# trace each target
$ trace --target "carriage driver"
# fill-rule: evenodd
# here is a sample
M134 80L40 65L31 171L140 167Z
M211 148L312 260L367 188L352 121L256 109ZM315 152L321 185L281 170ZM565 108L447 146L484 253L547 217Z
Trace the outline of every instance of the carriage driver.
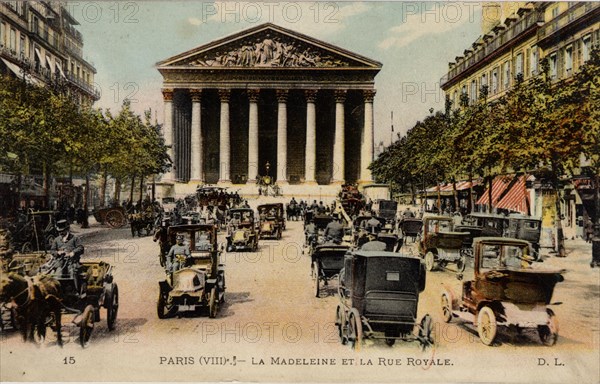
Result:
M168 270L172 273L184 267L185 267L187 260L191 257L191 253L188 245L184 244L184 234L177 234L176 239L176 243L171 248L167 256Z
M59 234L54 240L51 246L50 252L53 257L46 265L48 271L60 272L61 275L70 274L76 278L80 268L80 257L84 252L84 248L79 237L74 236L70 231L70 227L68 221L63 219L57 222L56 227ZM76 289L79 290L79 278L74 279Z

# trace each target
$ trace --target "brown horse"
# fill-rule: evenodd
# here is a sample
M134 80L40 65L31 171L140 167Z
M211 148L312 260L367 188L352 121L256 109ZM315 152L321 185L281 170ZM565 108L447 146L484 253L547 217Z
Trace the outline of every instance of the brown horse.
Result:
M32 277L24 277L15 273L10 273L6 274L2 273L0 277L0 302L12 302L16 307L17 321L20 327L24 341L35 341L34 335L36 331L39 338L42 342L46 335L47 320L50 315L54 316L57 335L57 341L58 345L62 346L61 326L61 312L62 306L60 298L60 283L52 277L47 275L39 275Z

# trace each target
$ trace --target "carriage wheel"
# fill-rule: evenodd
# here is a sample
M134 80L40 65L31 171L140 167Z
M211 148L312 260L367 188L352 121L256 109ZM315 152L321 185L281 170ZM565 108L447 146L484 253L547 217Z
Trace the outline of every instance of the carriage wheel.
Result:
M320 296L320 269L318 261L314 261L312 266L313 280L314 287L315 297L319 298Z
M433 330L433 322L431 316L427 313L422 319L420 323L419 334L422 340L421 345L423 349L429 345L434 345Z
M425 256L424 258L425 264L427 271L431 271L434 269L435 265L435 257L432 251L428 251Z
M217 291L215 286L211 290L209 302L209 318L215 318L217 314Z
M85 307L82 316L81 314L80 331L79 339L81 347L86 347L89 343L94 326L94 308L91 304Z
M548 316L548 320L547 325L538 326L538 332L540 339L545 346L551 346L555 345L558 339L558 331L559 329L558 322L554 313L551 309L547 309Z
M450 322L452 318L452 310L449 298L448 298L447 294L443 293L441 299L441 304L442 308L443 318L446 323Z
M496 337L497 329L496 317L493 311L490 307L485 306L480 309L478 316L478 334L483 344L487 345L491 345Z
M119 302L118 286L115 283L112 294L109 301L107 305L107 325L109 330L111 331L115 329L115 324L117 317Z
M120 210L112 210L108 212L107 213L105 217L105 221L109 226L113 228L117 228L122 227L125 223L125 218Z
M362 323L360 317L354 309L350 314L349 319L349 332L350 330L349 340L353 349L359 352L362 341L363 336Z
M338 336L340 341L342 345L346 345L348 341L348 339L344 332L347 326L347 323L345 317L345 312L339 303L336 309L336 314L335 325L337 326L338 330Z

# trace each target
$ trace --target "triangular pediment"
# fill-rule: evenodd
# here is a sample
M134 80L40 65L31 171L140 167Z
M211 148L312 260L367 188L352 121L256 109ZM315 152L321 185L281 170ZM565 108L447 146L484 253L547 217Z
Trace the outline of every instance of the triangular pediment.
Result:
M355 68L379 70L382 65L378 62L365 57L302 34L271 24L267 23L198 47L157 63L159 68L246 68Z

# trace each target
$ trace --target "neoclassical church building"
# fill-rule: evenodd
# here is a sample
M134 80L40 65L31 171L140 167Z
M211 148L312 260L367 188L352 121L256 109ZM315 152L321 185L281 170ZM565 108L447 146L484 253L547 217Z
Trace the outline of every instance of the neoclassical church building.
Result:
M301 191L347 183L371 183L371 174L367 167L373 159L373 110L375 77L382 67L381 63L305 35L270 23L260 25L198 47L157 63L157 69L162 74L165 118L163 127L165 140L170 147L173 169L162 177L163 184L172 186L176 194L193 191L198 184L203 184L254 186L258 176L268 176L285 190Z

